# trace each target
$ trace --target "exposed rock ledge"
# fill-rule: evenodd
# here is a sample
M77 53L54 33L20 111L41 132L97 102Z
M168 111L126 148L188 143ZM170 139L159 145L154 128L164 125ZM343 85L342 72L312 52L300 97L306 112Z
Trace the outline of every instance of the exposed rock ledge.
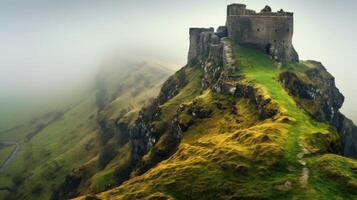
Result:
M324 67L321 63L314 61L306 61L311 68L305 71L303 78L294 71L286 71L280 74L279 80L301 108L307 111L311 116L320 121L324 121L335 127L340 136L342 148L340 153L345 156L357 158L357 128L350 119L346 117L339 111L344 101L344 97L339 91L335 84L334 78ZM228 41L224 40L225 35L224 28L220 27L215 33L213 28L190 28L190 46L188 60L189 66L199 66L203 68L205 72L205 76L202 84L207 87L211 86L214 91L237 96L248 98L255 102L261 112L261 118L273 116L276 111L267 109L275 107L270 105L270 100L262 98L257 90L241 81L239 81L240 77L232 76L237 68L234 61L232 50Z
M346 117L339 111L342 106L344 101L344 97L336 87L334 78L325 68L320 62L312 61L307 61L307 64L311 66L311 68L306 70L303 75L299 75L291 71L287 71L280 74L279 79L282 84L299 105L302 108L317 120L327 122L336 128L337 132L339 133L342 147L341 154L345 155L345 156L357 158L357 128L350 119Z

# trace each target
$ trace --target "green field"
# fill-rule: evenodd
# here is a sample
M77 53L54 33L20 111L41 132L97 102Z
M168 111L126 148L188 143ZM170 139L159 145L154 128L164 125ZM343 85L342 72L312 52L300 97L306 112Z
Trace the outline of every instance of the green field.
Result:
M49 199L54 191L64 182L66 176L74 170L80 167L87 167L93 177L83 181L83 187L78 189L82 192L101 191L105 189L104 185L116 183L112 176L117 163L121 162L119 158L115 158L103 168L97 167L98 157L105 146L101 141L98 123L99 118L110 122L118 120L133 121L136 117L139 110L154 96L158 93L162 83L172 71L168 69L159 69L152 63L128 66L117 66L113 65L103 69L98 76L101 85L93 85L90 90L71 97L63 102L64 106L60 109L56 106L43 107L43 114L34 113L33 117L13 128L0 134L0 140L11 140L20 142L20 149L16 156L7 167L5 172L0 174L0 187L9 187L17 189L15 193L7 197L7 199ZM98 92L100 86L102 91L100 96L105 106L98 114ZM9 153L9 148L0 148L0 160ZM0 199L5 198L6 192L0 190Z
M7 159L14 150L15 149L15 145L4 145L0 144L0 164L4 163L6 159Z

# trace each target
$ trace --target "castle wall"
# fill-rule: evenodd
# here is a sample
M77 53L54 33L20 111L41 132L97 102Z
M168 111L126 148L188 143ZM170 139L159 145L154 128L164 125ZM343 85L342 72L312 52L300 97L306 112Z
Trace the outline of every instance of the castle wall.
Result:
M271 12L271 8L267 5L258 14L254 10L246 9L246 5L242 4L232 4L227 7L227 17L226 26L220 26L215 33L213 28L190 28L190 44L188 56L188 65L194 65L203 61L209 56L210 48L215 49L219 42L220 38L224 37L228 37L233 40L236 44L249 46L260 49L272 57L272 59L280 61L299 61L298 55L292 44L293 31L293 13L281 11L275 12Z
M190 38L189 37L190 42L188 56L188 64L192 64L196 62L197 62L198 58L200 55L200 46L201 34L206 32L211 33L215 32L213 28L190 28L189 32Z
M190 43L188 57L188 64L192 66L198 64L202 64L207 58L211 57L216 58L215 54L221 50L220 38L214 33L214 29L212 28L190 28Z
M246 6L247 5L241 4L231 4L233 5L227 6L227 15L241 15L245 14Z
M293 29L293 13L279 11L281 12L264 12L256 13L256 12L245 8L245 6L241 4L233 4L228 6L227 11L227 20L226 24L228 35L235 43L243 45L250 45L261 49L277 60L298 60L298 56L292 45Z
M249 15L236 15L234 16L227 16L227 22L228 36L236 42L242 44L248 43L253 44L272 44L276 43L284 45L292 44L293 26L293 18L289 16L271 16Z
M228 6L227 7L227 16L236 15L241 15L256 14L254 10L246 9L246 5L242 4L232 4Z

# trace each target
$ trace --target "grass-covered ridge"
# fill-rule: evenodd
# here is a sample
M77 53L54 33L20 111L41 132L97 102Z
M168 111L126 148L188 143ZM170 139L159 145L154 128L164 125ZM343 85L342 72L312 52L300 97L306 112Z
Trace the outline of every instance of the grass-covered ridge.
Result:
M246 78L258 87L259 87L266 91L271 97L275 101L285 109L287 113L292 119L294 122L289 129L289 136L286 148L286 156L288 160L293 160L299 150L299 144L301 144L311 152L317 151L313 148L322 148L312 146L303 141L311 136L310 134L319 132L323 134L333 134L337 136L331 129L329 125L317 122L313 119L305 112L297 106L292 97L288 94L277 80L279 74L283 69L285 67L280 64L275 63L265 55L257 51L250 49L241 47L236 49L236 57L238 62L239 74L243 74ZM289 63L290 70L296 69L301 70L307 67L300 63Z
M80 97L80 101L76 101L63 110L48 113L8 131L0 134L0 141L12 140L20 143L20 148L18 153L3 173L0 173L0 188L8 188L13 189L12 193L0 189L0 199L27 199L48 200L66 179L66 175L73 174L75 178L81 172L85 171L85 178L81 177L81 183L76 189L74 184L68 187L78 194L103 191L110 185L119 183L114 175L121 163L128 163L126 153L131 151L130 145L116 146L117 138L113 136L105 145L102 141L98 120L104 120L115 125L118 121L124 121L129 124L145 104L158 93L162 83L170 74L172 70L159 68L153 63L144 62L139 64L133 63L127 63L123 67L119 62L102 70L98 76L97 83L85 95ZM99 164L103 149L117 149L112 158L101 165ZM0 160L10 151L0 147Z
M189 83L172 99L161 106L161 120L166 120L176 115L179 122L188 128L183 133L181 142L175 153L166 160L161 162L142 175L134 177L115 189L96 195L101 199L141 199L145 198L180 199L356 199L356 177L356 161L336 155L330 153L329 144L334 143L339 143L337 134L329 125L316 121L300 108L279 83L278 76L282 71L289 70L298 72L313 67L305 63L290 63L283 65L270 60L264 53L243 47L235 47L234 51L237 68L229 81L237 80L237 84L249 85L275 108L278 112L274 117L263 119L258 118L260 111L251 99L239 98L214 92L209 89L202 89L199 83L200 76L195 79L191 78L200 74L196 70L186 71L187 75L191 77Z
M176 153L167 160L162 162L157 166L150 170L142 176L136 177L125 183L116 190L103 194L103 196L112 196L117 193L119 196L113 198L135 199L142 198L161 191L160 195L177 199L203 199L201 198L211 199L229 197L234 195L238 197L242 194L241 197L255 196L259 190L261 197L269 196L273 187L269 181L263 181L269 170L277 161L275 158L282 154L282 148L275 144L282 142L287 132L279 131L285 125L281 124L274 126L268 122L259 124L255 118L254 109L248 102L244 100L231 104L232 100L231 97L216 95L211 92L207 91L196 98L198 104L202 103L214 109L210 118L204 119L195 119L194 124L185 133L183 140ZM233 106L242 112L237 116L230 114L232 105ZM259 172L259 177L256 177L257 183L248 182L251 177L255 176ZM224 108L221 110L216 108L216 102L220 102ZM224 191L228 191L232 192L235 190L234 194L226 194L226 196L222 196ZM264 163L258 168L253 167L258 163ZM269 155L276 155L271 159L265 159ZM252 123L257 123L257 126L251 127ZM264 130L265 134L260 130Z
M298 107L291 96L286 92L278 81L278 76L282 71L289 70L296 72L298 74L303 74L302 72L307 69L313 67L306 62L296 63L288 63L284 65L276 63L267 58L267 56L255 50L240 47L236 49L236 56L240 70L239 73L243 75L254 84L262 88L287 111L287 114L291 117L293 122L288 130L288 137L285 148L285 159L288 163L295 162L306 162L302 159L298 158L305 154L312 154L308 160L318 162L322 160L313 153L327 153L327 147L330 142L338 143L338 136L331 126L324 123L318 122L311 117L304 111ZM347 199L348 197L344 196L344 192L331 190L331 191L325 189L330 188L330 184L335 180L332 179L327 183L320 182L316 185L315 175L307 181L307 185L302 185L306 188L310 189L306 191L305 198L311 198L316 197L324 199L333 198L340 195ZM351 160L343 162L353 162L352 160L331 154L327 158L339 160ZM302 168L310 170L308 161L307 167ZM327 193L320 192L321 188ZM354 176L350 176L353 180ZM336 165L336 170L339 170ZM315 168L316 171L320 170Z

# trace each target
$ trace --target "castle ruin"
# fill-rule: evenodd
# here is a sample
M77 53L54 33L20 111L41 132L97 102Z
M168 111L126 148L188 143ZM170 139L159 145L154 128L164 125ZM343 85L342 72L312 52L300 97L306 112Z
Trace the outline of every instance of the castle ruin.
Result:
M219 44L219 38L229 37L236 45L249 46L263 51L269 55L273 59L279 61L299 61L298 55L292 44L293 30L293 13L281 10L277 12L272 12L272 10L269 6L265 6L259 13L253 10L247 9L245 4L232 4L227 6L227 17L225 26L221 26L214 32L213 28L190 28L190 46L188 59L191 63L208 53L207 44L203 43L211 42L213 46Z

